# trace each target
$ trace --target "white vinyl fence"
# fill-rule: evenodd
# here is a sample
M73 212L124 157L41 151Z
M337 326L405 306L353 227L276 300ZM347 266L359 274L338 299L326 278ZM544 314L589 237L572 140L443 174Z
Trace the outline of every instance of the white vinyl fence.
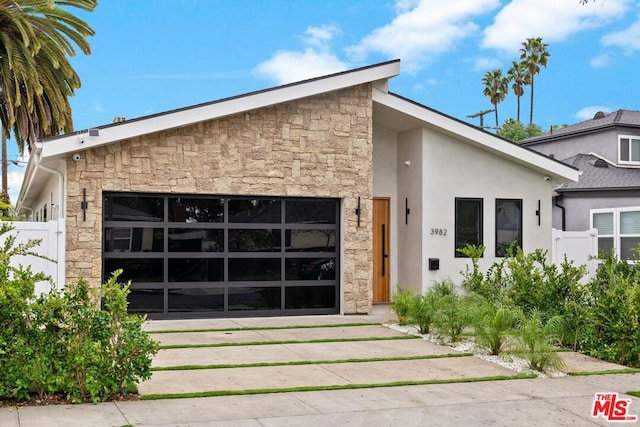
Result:
M594 276L599 262L593 258L597 255L598 249L597 230L593 229L584 231L563 231L552 228L552 249L551 253L553 262L559 265L564 261L565 254L568 260L573 260L575 265L586 265L588 270L587 274L582 280L586 282Z
M31 239L40 239L41 243L32 250L35 252L58 262L54 262L34 256L20 256L12 259L11 264L15 266L21 265L26 266L30 266L33 272L41 272L50 276L53 281L53 285L61 289L64 287L65 279L65 229L64 218L56 221L40 222L10 222L14 229L7 234L12 235L16 236L16 243L24 243ZM36 284L36 294L47 292L51 289L51 284L46 282L40 282ZM0 243L4 243L7 235L0 236Z

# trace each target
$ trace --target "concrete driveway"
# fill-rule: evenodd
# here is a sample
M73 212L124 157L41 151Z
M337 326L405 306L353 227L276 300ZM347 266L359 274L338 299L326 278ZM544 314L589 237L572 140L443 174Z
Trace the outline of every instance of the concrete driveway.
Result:
M154 360L155 371L152 379L140 385L139 392L144 397L154 396L159 400L148 400L42 407L0 408L0 426L191 426L237 425L241 426L436 425L609 425L604 417L592 418L595 393L620 393L619 399L629 399L628 415L640 415L640 399L625 395L627 391L640 389L640 374L593 375L543 379L518 379L520 374L511 370L421 339L413 339L375 323L383 323L392 318L385 307L377 307L372 316L310 316L306 317L166 321L151 322L146 327L164 347ZM572 354L571 369L593 371L612 367ZM162 398L187 393L219 394L211 397Z

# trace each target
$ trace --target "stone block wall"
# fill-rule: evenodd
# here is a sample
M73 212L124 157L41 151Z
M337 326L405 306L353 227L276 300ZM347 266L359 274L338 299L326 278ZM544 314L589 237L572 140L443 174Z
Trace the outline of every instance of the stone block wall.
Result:
M369 83L333 92L130 139L87 150L80 161L67 160L67 280L83 277L96 287L101 283L102 253L102 193L106 191L304 197L329 197L342 199L342 276L343 312L348 313L365 313L370 311L372 298L372 88ZM81 207L83 188L87 191L88 208L84 222ZM361 196L361 225L357 228L356 205Z

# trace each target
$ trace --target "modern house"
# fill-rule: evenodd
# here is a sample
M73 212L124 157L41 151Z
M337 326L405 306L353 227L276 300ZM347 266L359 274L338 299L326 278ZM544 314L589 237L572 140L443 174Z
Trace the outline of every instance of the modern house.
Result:
M216 101L67 134L38 143L30 159L16 207L31 220L58 220L66 240L65 263L67 281L83 277L96 287L116 269L123 268L122 279L132 281L129 309L157 318L352 313L369 313L373 303L388 301L397 283L421 292L438 280L450 278L457 282L468 261L456 249L469 243L488 247L483 262L488 264L504 255L504 249L515 241L528 251L551 247L551 188L578 180L578 170L388 91L388 83L401 69L396 60Z
M613 249L621 259L635 258L635 249L640 242L640 111L619 110L611 113L599 112L591 119L524 141L523 145L546 155L559 159L581 171L579 182L565 183L555 189L553 221L554 228L570 231L579 231L593 228L598 230L598 248L608 252Z

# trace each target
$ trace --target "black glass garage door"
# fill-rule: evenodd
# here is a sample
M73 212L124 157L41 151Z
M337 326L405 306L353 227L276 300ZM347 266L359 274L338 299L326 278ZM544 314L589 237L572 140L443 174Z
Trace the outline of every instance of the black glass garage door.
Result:
M103 202L103 274L105 280L115 269L122 269L121 282L132 281L129 303L129 312L145 313L154 318L320 314L333 314L339 311L338 271L339 266L338 233L339 202L335 199L281 198L105 193Z

